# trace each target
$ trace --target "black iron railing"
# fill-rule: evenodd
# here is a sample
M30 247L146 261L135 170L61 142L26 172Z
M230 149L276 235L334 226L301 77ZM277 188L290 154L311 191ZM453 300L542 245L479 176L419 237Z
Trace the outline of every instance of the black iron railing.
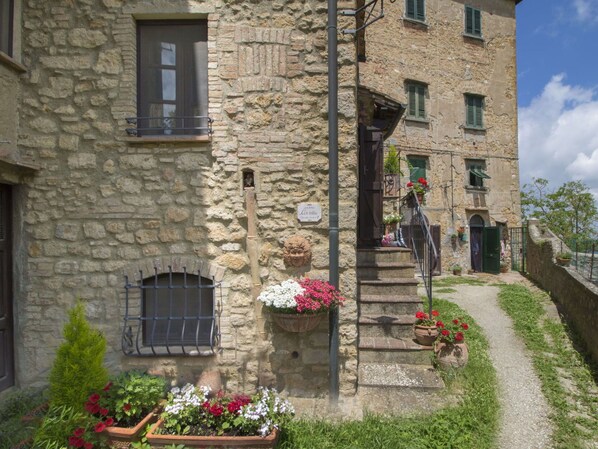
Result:
M211 355L215 353L220 342L219 321L222 298L221 285L210 278L202 276L201 272L188 273L184 267L182 272L174 272L169 265L167 272L161 274L156 266L149 276L139 270L139 277L132 281L125 275L124 322L122 334L122 349L125 355L134 356L148 356L181 355L190 356Z
M432 307L432 275L438 263L438 252L433 241L428 221L423 213L421 205L417 195L410 191L402 200L403 205L409 209L411 217L411 233L410 237L411 241L410 245L424 284L428 301L428 312L431 317Z
M212 135L212 126L213 120L207 116L185 116L167 117L156 116L152 117L130 117L126 118L127 123L136 127L126 128L127 135L139 137L145 136L166 136L173 135L177 136L184 135Z
M598 285L598 245L596 241L588 240L572 240L568 246L572 253L572 257L571 266L582 276L588 280ZM568 251L561 240L560 243L560 252L566 252Z

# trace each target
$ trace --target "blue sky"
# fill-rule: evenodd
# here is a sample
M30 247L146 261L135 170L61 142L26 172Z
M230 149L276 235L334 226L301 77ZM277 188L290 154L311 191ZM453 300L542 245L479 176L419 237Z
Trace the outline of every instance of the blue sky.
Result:
M567 181L580 180L586 183L598 200L598 0L523 0L517 8L517 42L519 121L519 147L521 184L529 182L533 176L547 178L554 188Z

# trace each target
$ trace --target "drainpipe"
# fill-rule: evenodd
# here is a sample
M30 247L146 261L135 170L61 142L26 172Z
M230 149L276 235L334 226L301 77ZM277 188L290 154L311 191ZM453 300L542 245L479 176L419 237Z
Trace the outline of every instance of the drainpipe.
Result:
M329 283L338 289L339 285L339 224L338 209L339 205L338 178L338 70L337 63L338 59L337 36L337 0L328 0L328 23L327 27L328 37L328 122L329 144ZM339 343L339 318L338 309L332 309L329 314L329 398L332 405L337 405L339 394L339 367L338 363Z
M255 313L257 329L258 345L258 350L262 351L265 338L265 321L257 298L261 291L261 284L259 270L259 258L258 241L256 221L256 199L254 187L244 187L247 214L248 226L246 242L251 275L251 292L253 301L255 308Z

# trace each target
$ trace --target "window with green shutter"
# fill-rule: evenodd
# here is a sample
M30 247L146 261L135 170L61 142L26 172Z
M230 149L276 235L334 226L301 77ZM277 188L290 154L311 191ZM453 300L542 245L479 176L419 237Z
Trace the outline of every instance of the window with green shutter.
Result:
M465 160L468 177L468 187L484 188L484 180L491 178L486 172L486 168L485 161L481 160Z
M0 0L0 51L10 56L13 56L12 46L13 30L13 16L14 4L13 0Z
M484 97L477 95L465 94L466 116L466 125L467 127L484 129L483 115Z
M411 118L422 119L426 119L425 97L426 95L426 87L424 84L414 83L407 83L408 105L407 117Z
M423 157L415 156L407 156L407 158L410 170L410 181L415 182L420 178L426 178L426 172L427 158Z
M482 37L481 18L481 10L465 5L465 34L478 37Z
M406 12L405 16L410 19L425 22L425 0L406 0Z

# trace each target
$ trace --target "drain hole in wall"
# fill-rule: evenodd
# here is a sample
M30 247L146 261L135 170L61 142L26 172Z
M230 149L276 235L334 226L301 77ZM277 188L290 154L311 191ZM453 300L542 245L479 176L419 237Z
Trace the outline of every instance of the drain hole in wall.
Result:
M291 356L294 360L295 359L299 358L299 353L297 351L293 351L291 354Z

